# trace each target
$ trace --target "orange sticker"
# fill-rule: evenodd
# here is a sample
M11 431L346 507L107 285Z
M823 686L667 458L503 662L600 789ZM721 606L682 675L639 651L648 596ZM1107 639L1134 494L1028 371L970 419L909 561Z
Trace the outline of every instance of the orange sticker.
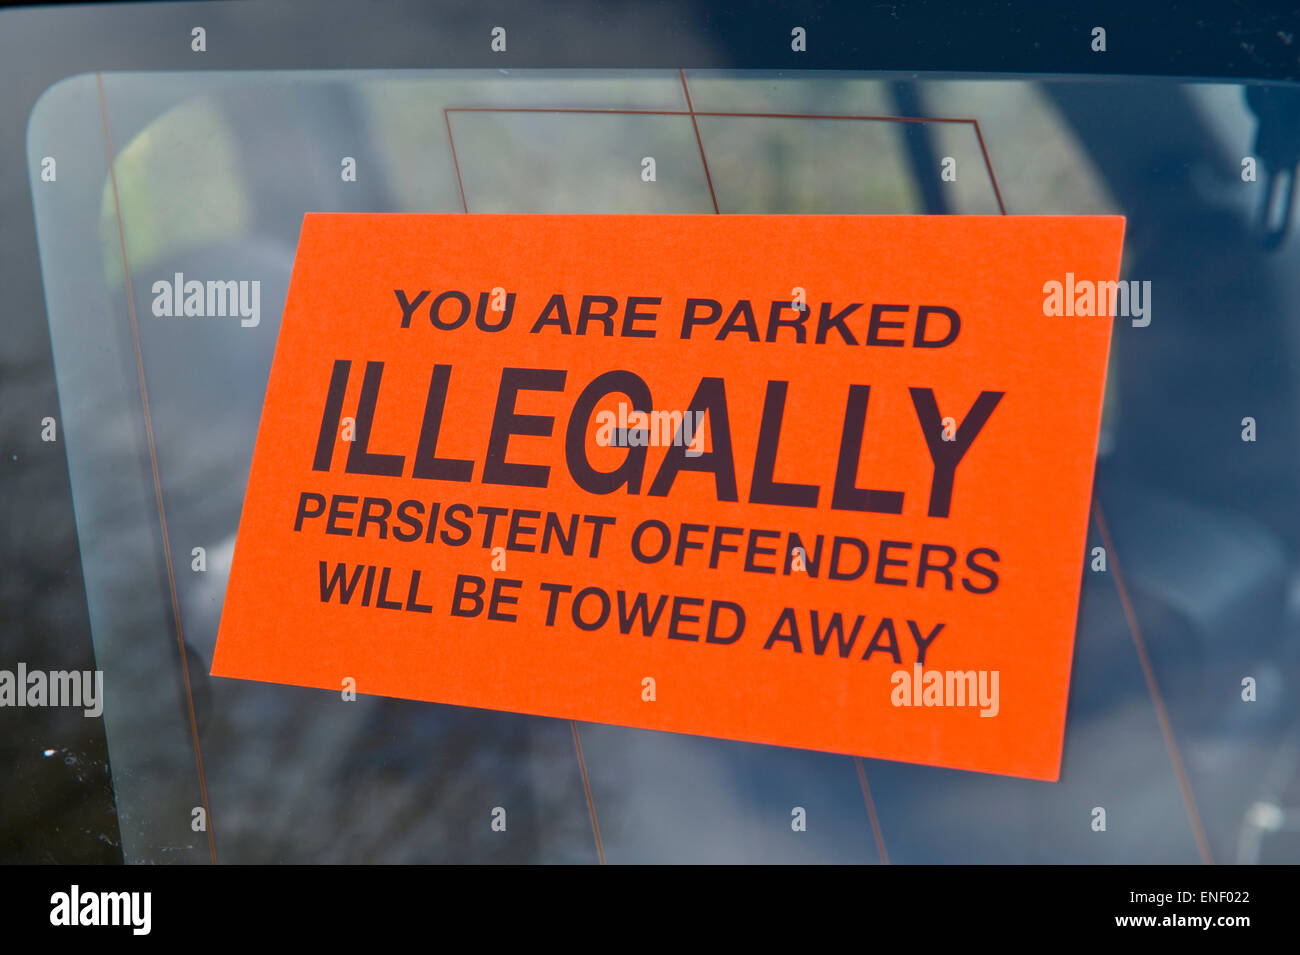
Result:
M305 218L261 420L212 670L224 676L680 732L1054 780L1058 776L1111 318L1061 313L1060 297L1088 284L1090 303L1118 278L1124 219L1110 216L311 215Z

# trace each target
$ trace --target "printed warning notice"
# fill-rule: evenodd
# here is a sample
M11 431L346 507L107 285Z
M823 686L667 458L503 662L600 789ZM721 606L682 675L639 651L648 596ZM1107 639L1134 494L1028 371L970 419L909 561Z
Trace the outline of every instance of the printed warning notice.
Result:
M212 670L214 675L695 734L1046 779L1057 779L1112 317L1104 306L1065 316L1045 306L1048 290L1068 284L1115 296L1124 223L1121 217L370 215L306 216L262 414Z

